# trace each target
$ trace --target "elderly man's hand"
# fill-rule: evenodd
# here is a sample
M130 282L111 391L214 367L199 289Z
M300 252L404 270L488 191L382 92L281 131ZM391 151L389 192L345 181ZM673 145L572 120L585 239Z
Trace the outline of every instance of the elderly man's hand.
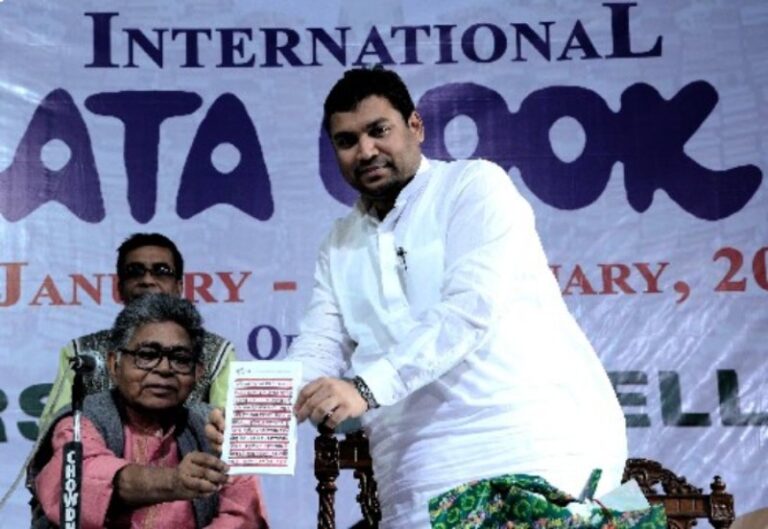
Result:
M207 496L219 490L227 481L228 466L218 458L210 454L197 451L187 454L176 468L168 468L131 464L127 465L118 471L115 478L115 500L132 507L150 505L171 501L190 500Z
M205 432L206 438L210 444L211 450L215 455L219 456L221 455L224 438L225 419L223 410L219 408L214 408L209 414L207 423L205 427Z
M227 465L215 456L201 452L191 452L186 455L175 470L173 478L173 489L181 498L190 500L207 496L219 490L227 481Z
M346 419L359 417L367 411L368 404L351 382L339 378L323 377L308 384L302 389L298 397L294 410L299 423L308 418L317 425L322 422L330 428L334 428Z

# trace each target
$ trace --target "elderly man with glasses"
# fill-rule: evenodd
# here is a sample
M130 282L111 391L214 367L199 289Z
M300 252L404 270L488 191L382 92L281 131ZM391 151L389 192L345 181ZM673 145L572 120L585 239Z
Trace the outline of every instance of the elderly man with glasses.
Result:
M136 233L124 241L118 249L117 269L119 294L122 301L128 303L147 293L163 293L176 297L181 297L184 266L183 258L173 241L158 233ZM105 360L109 341L109 330L103 330L73 339L60 352L58 372L40 419L40 436L44 433L54 413L70 403L71 398L72 376L69 361L76 354L90 354L100 360L95 371L86 376L84 381L88 395L110 387L110 379L107 372ZM229 364L234 358L234 349L231 342L213 333L205 332L203 339L202 375L190 397L194 401L201 400L222 407L225 403Z
M136 299L119 314L111 333L111 345L106 364L115 388L85 397L82 420L83 468L81 528L123 527L226 528L246 527L259 529L267 527L258 477L227 478L227 465L210 453L203 429L210 406L186 401L203 372L201 358L204 333L200 316L190 302L164 294L150 294ZM28 472L28 483L33 494L33 528L59 527L63 446L73 438L73 419L67 411L54 418L52 430L42 441Z

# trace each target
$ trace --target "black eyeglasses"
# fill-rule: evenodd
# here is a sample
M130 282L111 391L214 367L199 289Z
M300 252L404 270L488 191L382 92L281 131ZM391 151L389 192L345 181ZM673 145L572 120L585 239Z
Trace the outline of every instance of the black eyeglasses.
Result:
M123 279L134 279L143 278L148 271L154 278L168 278L175 277L175 273L172 267L164 263L153 263L149 269L144 264L134 262L126 265L123 269L121 274Z
M167 358L170 366L173 371L179 374L190 374L194 369L198 361L198 357L186 347L182 346L164 347L153 344L145 344L134 350L123 348L117 349L122 353L133 356L135 366L140 369L150 371L156 368L160 363L163 358Z

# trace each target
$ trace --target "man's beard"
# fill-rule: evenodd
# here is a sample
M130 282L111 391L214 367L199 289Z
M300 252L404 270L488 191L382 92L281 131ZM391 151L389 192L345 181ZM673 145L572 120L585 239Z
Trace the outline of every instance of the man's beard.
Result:
M354 171L356 186L361 195L367 199L375 201L394 200L405 185L409 182L411 178L405 178L399 169L390 159L379 159L377 158L366 164L356 167ZM380 168L388 170L390 174L386 177L384 182L379 182L375 188L370 188L363 183L365 176L364 171L371 168Z
M391 176L385 183L381 184L374 189L372 189L362 186L358 189L363 196L370 200L379 201L393 199L395 199L405 185L407 183L393 176Z

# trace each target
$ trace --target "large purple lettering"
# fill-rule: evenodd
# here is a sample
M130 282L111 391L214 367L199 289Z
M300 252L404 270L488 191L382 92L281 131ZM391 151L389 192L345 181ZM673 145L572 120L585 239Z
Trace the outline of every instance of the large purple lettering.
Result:
M519 113L511 118L516 124L512 129L511 141L515 158L513 164L503 164L507 168L516 165L520 170L523 180L530 190L547 203L559 209L579 209L592 203L602 194L609 180L612 166L618 159L617 141L621 141L610 109L602 98L594 92L580 87L551 87L531 93L522 103ZM549 137L549 131L556 120L566 116L575 118L587 133L586 144L580 156L570 163L563 162L554 154Z
M655 190L663 190L686 211L701 219L716 220L727 217L743 208L759 187L763 176L760 169L754 165L741 166L721 171L706 169L684 153L684 145L700 126L716 105L719 95L708 82L700 81L686 86L669 101L664 100L654 88L646 84L637 84L627 88L622 97L622 107L619 113L617 130L626 131L621 146L625 170L625 184L629 203L637 211L642 212L650 208Z
M80 219L93 223L101 221L106 215L89 134L82 116L68 92L60 88L49 93L37 108L18 146L12 164L0 174L0 212L8 221L18 221L48 201L57 201L65 206ZM53 170L46 168L41 157L43 147L50 141L55 139L63 142L70 150L70 158L60 170Z
M216 204L223 203L230 204L259 220L266 220L272 216L274 209L269 178L257 132L242 102L232 94L223 94L212 105L200 126L195 137L183 170L177 201L177 212L181 218L187 219ZM211 158L214 149L222 143L230 143L240 152L240 163L230 172L225 174L214 168Z
M112 116L122 121L125 127L124 158L128 183L128 199L132 216L142 224L152 220L155 212L157 189L158 155L160 136L160 125L166 118L190 114L199 108L202 102L200 96L195 93L178 91L126 91L96 94L86 99L85 105L91 112L101 115Z

